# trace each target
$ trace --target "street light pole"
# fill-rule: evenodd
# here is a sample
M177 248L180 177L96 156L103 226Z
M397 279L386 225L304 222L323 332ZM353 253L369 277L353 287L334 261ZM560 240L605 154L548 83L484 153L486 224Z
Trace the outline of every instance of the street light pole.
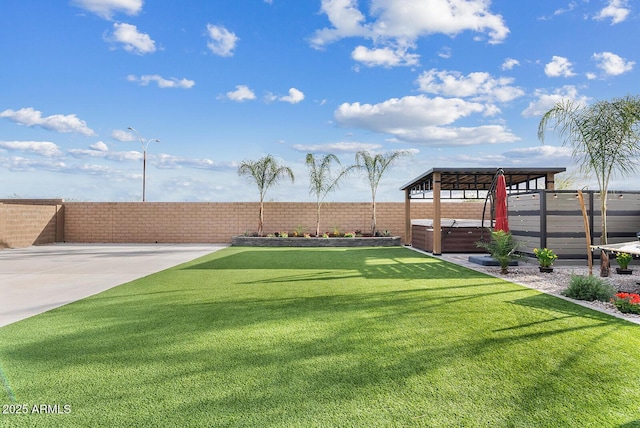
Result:
M136 129L132 127L128 127L128 129L136 133L141 145L143 152L143 169L142 198L142 202L146 202L146 154L148 146L151 142L160 142L160 139L150 139L145 141L140 134Z

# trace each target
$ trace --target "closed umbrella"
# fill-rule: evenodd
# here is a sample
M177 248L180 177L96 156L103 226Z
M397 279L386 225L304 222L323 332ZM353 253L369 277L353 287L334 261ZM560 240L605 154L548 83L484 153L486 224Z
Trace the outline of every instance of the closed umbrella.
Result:
M500 172L497 178L495 193L495 231L501 230L505 232L509 232L507 205L507 200L506 183L505 178L502 172Z

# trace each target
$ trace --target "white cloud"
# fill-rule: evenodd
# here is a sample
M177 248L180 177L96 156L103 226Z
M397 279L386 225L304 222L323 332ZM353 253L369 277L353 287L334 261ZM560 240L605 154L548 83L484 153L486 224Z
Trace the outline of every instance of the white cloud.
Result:
M127 76L127 80L131 82L136 82L143 86L147 86L149 83L154 82L158 85L159 88L179 88L190 89L195 85L195 81L184 78L180 79L172 77L167 79L162 77L159 75L143 75L139 77L132 75Z
M388 100L378 104L343 103L334 113L337 122L340 126L359 128L375 132L389 134L402 141L421 144L446 145L465 145L485 143L513 142L520 139L502 126L496 125L490 125L475 127L445 127L460 119L475 113L485 113L493 108L479 103L470 102L457 98L431 98L421 95Z
M503 153L503 157L510 159L514 162L522 160L534 164L548 164L552 158L555 164L565 164L571 161L572 152L570 148L557 146L543 145L539 146L527 147L515 149Z
M113 27L114 30L111 36L106 38L109 41L115 42L123 44L123 48L128 52L129 52L141 55L155 52L156 50L155 41L152 40L148 34L139 32L136 26L134 25L123 23L114 23Z
M579 95L575 86L567 85L554 91L553 93L549 93L543 90L536 90L534 94L536 99L530 103L526 109L522 113L522 117L530 117L541 116L554 107L555 104L564 100L568 100L577 101L585 104L588 102L588 98Z
M233 51L235 48L239 39L234 33L229 31L223 26L208 24L207 27L207 32L209 39L207 46L214 54L225 57L233 56Z
M289 94L288 96L284 96L279 98L280 101L287 102L293 104L295 104L300 102L305 99L304 98L304 93L299 90L295 88L290 88L289 90Z
M499 165L502 167L519 167L523 166L530 167L552 167L550 166L565 167L571 164L571 150L567 148L547 145L539 145L537 146L521 148L511 150L498 154L476 153L472 155L466 154L447 157L445 162L451 165L459 164L484 166L489 165Z
M571 1L566 8L562 8L556 9L550 17L545 16L538 18L541 20L547 20L553 18L551 17L559 16L572 11L577 7L577 3L575 1Z
M237 85L235 91L231 91L226 93L226 98L235 101L241 102L247 100L252 100L256 98L255 94L250 88L245 85Z
M355 153L359 151L364 150L371 152L376 151L382 148L382 145L378 144L351 142L335 142L337 143L332 143L312 145L306 145L296 144L292 146L294 150L305 153L313 152L314 153Z
M334 28L325 28L317 31L311 41L311 45L317 48L321 48L325 45L346 37L351 37L356 36L365 37L369 36L370 31L364 27L365 16L359 11L358 7L357 0L322 0L321 5L321 11L326 14Z
M196 169L217 170L226 170L237 169L237 164L230 162L219 162L208 159L196 159L186 158L165 154L160 154L155 157L156 161L156 167L160 169L180 169L184 167Z
M99 141L95 143L91 145L90 144L90 148L94 150L105 152L109 150L107 144L101 141Z
M512 58L507 58L503 63L501 67L502 70L512 70L515 66L519 66L520 64L521 63L517 60Z
M382 132L387 132L396 128L451 124L458 119L474 113L481 113L486 109L482 104L465 101L461 99L429 98L420 94L420 96L408 96L400 99L394 98L378 104L342 103L335 112L335 118L340 125L351 127L361 127Z
M545 74L549 77L570 77L575 75L572 69L572 64L567 58L558 56L553 56L552 61L545 65Z
M121 12L131 16L139 14L142 9L143 4L143 0L72 0L73 4L106 19L111 19L115 13Z
M622 22L626 20L630 12L627 0L610 0L607 6L601 10L599 12L593 19L599 20L603 20L611 18L611 24L614 25Z
M440 58L447 59L451 58L452 54L452 51L450 47L446 46L440 49L437 54Z
M407 53L407 48L397 49L393 49L389 47L370 49L363 46L357 46L351 54L352 58L356 61L361 62L370 67L375 66L391 67L398 66L410 66L418 64L419 55Z
M17 111L10 110L6 110L0 113L0 117L8 119L18 124L30 127L37 126L49 130L60 132L76 132L88 136L92 136L96 135L92 129L88 128L85 121L78 119L75 114L67 115L54 115L43 117L41 112L30 107L28 108L23 108Z
M46 157L58 157L63 155L59 148L55 143L49 142L23 141L0 141L0 149L4 149L10 151L15 151L31 153Z
M357 0L322 0L321 10L327 16L333 27L317 30L311 40L312 47L320 48L337 40L348 37L362 37L377 41L390 40L398 46L415 41L419 37L439 33L453 36L464 31L472 31L489 34L489 43L500 43L505 39L509 31L500 15L493 14L489 9L490 2L483 0L454 1L446 0L407 0L400 2L396 0L374 0L370 1L369 14L373 19L370 23L359 9Z
M98 143L98 144L91 145L89 149L71 149L67 152L73 157L78 158L90 157L97 158L106 159L111 161L122 162L140 161L143 157L143 153L136 151L110 151L106 145L103 146Z
M486 144L513 143L521 139L501 125L485 125L476 127L443 127L429 126L421 128L399 130L393 134L400 140L416 144L439 146L466 146Z
M613 76L619 75L632 70L635 62L626 60L617 55L610 52L602 52L600 53L594 53L592 57L594 60L598 62L597 67L603 71L606 75Z
M456 71L440 71L434 69L424 72L419 76L417 82L421 91L440 95L465 98L470 97L475 101L487 101L508 102L525 94L524 91L517 87L510 85L514 82L514 78L494 78L489 73L483 72L474 72L464 76L460 73Z
M117 130L117 129L112 131L111 136L113 138L118 141L124 142L135 141L137 140L136 136L132 133L124 130Z

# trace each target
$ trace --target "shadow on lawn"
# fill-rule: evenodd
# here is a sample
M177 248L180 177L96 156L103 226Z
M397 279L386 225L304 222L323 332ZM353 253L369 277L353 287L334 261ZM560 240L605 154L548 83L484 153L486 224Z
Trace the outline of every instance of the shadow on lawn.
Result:
M418 416L431 406L441 411L452 407L451 401L467 395L481 403L489 393L500 403L505 387L514 387L512 404L513 425L524 425L518 413L525 406L544 408L570 401L577 408L587 408L579 394L570 398L555 384L574 381L563 369L551 376L539 366L538 348L547 338L562 337L561 356L568 369L581 357L586 346L599 345L625 330L626 323L449 263L416 254L406 249L352 249L345 251L289 250L232 250L118 287L101 294L0 329L0 349L18 401L31 399L30 391L60 400L76 390L73 418L81 418L89 412L96 414L97 401L105 409L123 408L123 403L130 409L150 408L149 413L186 426L207 420L189 420L199 414L222 415L218 425L230 425L253 413L276 411L276 419L303 409L310 419L326 417L330 409L347 412L341 404L360 403L358 411L392 415L396 408L415 408ZM498 379L514 376L508 369L510 360L527 376L502 386ZM133 425L154 425L141 412L131 411L126 420ZM619 355L617 364L637 367L635 355ZM280 278L269 271L260 279L258 270L282 269ZM356 284L361 277L386 280ZM304 284L319 279L326 280L321 287ZM406 283L405 279L431 279L435 281ZM248 279L243 276L243 269L254 269Z
M392 279L455 278L487 278L487 275L435 258L419 254L404 248L376 248L310 249L263 248L259 249L236 247L225 251L212 254L208 260L199 260L181 267L186 270L284 270L301 271L308 270L332 272L341 277L346 273L338 271L357 271L366 278ZM293 274L291 281L297 277L304 281L305 274Z
M443 391L455 384L453 392L482 396L493 393L484 383L494 372L499 377L503 371L494 365L517 353L517 365L525 358L532 369L523 388L512 391L514 424L520 421L518 411L535 405L543 408L580 397L567 397L554 384L566 374L561 367L555 377L538 370L537 340L582 329L593 340L561 356L570 369L587 345L603 340L616 329L593 323L573 327L534 297L520 299L528 316L549 324L535 323L520 326L522 330L502 328L504 319L479 318L455 295L436 294L426 289L284 298L242 299L227 301L177 302L158 296L111 306L106 299L88 299L74 306L73 311L54 311L28 328L29 334L2 351L12 362L11 366L23 365L29 374L26 380L13 382L18 400L27 400L22 382L45 392L45 396L66 397L67 391L82 390L88 401L73 402L79 418L84 411L95 411L96 399L107 409L121 407L124 394L128 408L134 409L143 404L157 415L194 415L201 411L238 416L259 409L278 409L281 418L290 409L317 405L317 416L340 401L356 402L374 391L370 401L363 402L375 411L378 400L402 404L414 406L421 411L433 402L446 409L451 398ZM501 293L532 293L527 290L514 289L475 295L477 300L490 299ZM140 426L151 422L133 410L127 419ZM186 396L174 402L162 401L162 397L178 395L182 392ZM569 302L553 309L571 312ZM453 376L449 383L440 381L444 372ZM51 324L65 327L47 332ZM420 381L420 393L411 390ZM382 391L396 391L385 397Z

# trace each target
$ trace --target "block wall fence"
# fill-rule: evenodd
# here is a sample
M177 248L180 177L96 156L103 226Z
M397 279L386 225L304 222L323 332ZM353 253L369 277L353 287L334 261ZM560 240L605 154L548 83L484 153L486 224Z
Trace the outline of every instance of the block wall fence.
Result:
M0 248L19 248L63 241L64 223L62 201L49 201L47 203L29 204L30 200L22 203L4 203L0 200Z
M68 242L101 243L230 243L233 236L251 232L257 232L259 203L251 203L76 203L64 203L65 217L64 240ZM280 202L265 203L264 214L264 234L279 231L293 231L300 226L305 232L315 233L316 215L316 203ZM360 230L364 232L370 230L371 203L337 203L323 204L321 211L321 232L338 229L342 232ZM397 236L402 236L404 243L404 203L386 203L377 203L377 226L379 230L388 230ZM444 218L482 218L483 203L443 203L442 210ZM431 218L433 210L431 203L411 203L411 218Z
M257 231L259 204L252 202L224 203L129 202L123 203L99 202L64 202L60 200L36 201L14 200L0 200L0 248L29 246L56 242L93 243L230 243L233 236ZM316 203L296 202L265 202L264 225L264 234L279 231L292 231L299 227L310 233L315 233ZM342 232L360 230L367 232L370 228L371 203L333 202L321 206L321 231L332 231L336 227ZM404 202L377 202L377 225L379 230L388 230L406 242ZM475 201L442 203L442 218L481 219L484 203ZM431 202L411 201L411 219L432 219L433 208Z

